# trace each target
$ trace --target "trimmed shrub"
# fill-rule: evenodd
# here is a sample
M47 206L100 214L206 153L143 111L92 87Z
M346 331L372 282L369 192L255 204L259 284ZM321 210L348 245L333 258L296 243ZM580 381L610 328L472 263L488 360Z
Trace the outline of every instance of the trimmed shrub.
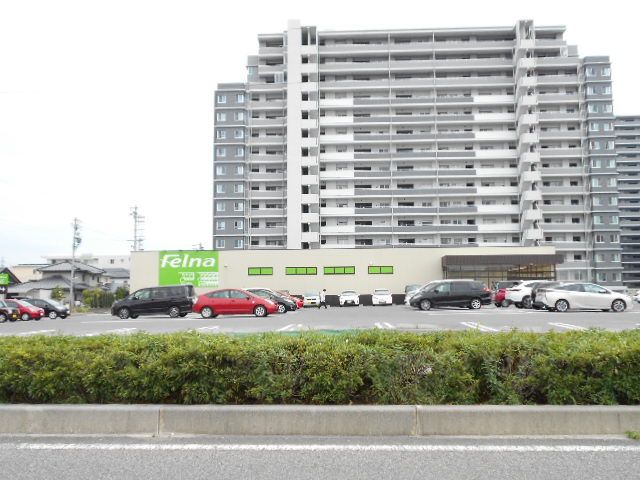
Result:
M383 331L370 331L334 335L307 333L295 336L274 333L248 336L235 336L182 333L166 335L139 334L127 336L0 338L0 403L157 403L180 404L640 404L640 331L614 332L595 331L537 334L520 332L487 335L476 332L441 332L423 335Z

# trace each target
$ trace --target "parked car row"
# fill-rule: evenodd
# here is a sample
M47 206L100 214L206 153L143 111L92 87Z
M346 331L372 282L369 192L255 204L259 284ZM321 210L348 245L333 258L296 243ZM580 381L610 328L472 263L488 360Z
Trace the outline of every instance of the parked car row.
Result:
M150 315L167 314L172 318L183 317L192 312L198 313L205 318L214 318L221 314L253 314L259 317L274 313L284 313L303 307L303 300L282 291L278 292L267 288L227 289L215 290L196 297L194 286L190 285L181 286L161 286L142 289L134 292L124 299L114 302L111 309L111 314L122 319L136 318L140 315Z
M507 307L513 304L518 308L529 308L563 312L572 309L594 309L608 311L620 312L632 307L634 300L628 295L588 282L568 282L532 280L524 281L505 282L497 282L493 300L496 306Z
M15 299L0 300L0 323L11 321L21 320L25 321L32 320L39 320L46 316L51 319L55 319L59 317L63 319L70 315L69 307L66 306L54 300L50 299L21 298Z
M631 307L633 298L594 284L582 282L528 281L502 281L497 283L493 292L481 282L471 279L434 280L421 286L409 284L405 289L405 304L423 310L440 307L458 307L478 309L493 302L496 306L506 307L512 304L519 308L545 309L563 312L572 309L598 309L619 312ZM196 297L194 287L190 285L153 287L139 290L113 304L110 313L122 319L135 318L140 315L157 314L166 314L173 318L186 316L190 312L198 313L205 318L213 318L219 315L240 314L252 314L260 317L277 313L283 314L303 307L320 305L320 293L308 292L301 298L290 295L288 291L278 291L263 287L218 289ZM394 304L391 291L386 288L374 289L370 299L374 306ZM339 307L350 305L357 306L362 305L360 295L354 290L344 290L338 298ZM68 315L68 311L55 313L43 307L34 299L34 306L43 308L45 314L51 317ZM20 316L33 314L25 310L18 312Z

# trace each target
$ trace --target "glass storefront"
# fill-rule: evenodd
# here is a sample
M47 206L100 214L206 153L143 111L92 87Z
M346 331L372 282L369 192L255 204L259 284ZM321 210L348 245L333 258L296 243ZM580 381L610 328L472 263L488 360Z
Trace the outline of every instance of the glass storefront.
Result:
M493 257L483 256L443 256L443 275L445 279L473 279L482 282L490 288L494 286L496 282L508 280L556 280L556 264L561 263L562 259L560 255L536 255L534 259L530 256L497 256Z

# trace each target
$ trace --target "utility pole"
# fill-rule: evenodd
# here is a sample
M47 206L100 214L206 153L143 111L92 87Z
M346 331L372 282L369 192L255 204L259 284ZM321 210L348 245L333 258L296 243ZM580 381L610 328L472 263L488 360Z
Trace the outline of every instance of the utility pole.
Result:
M78 218L74 218L73 223L73 234L72 257L71 265L70 286L70 313L73 312L73 308L75 305L75 291L74 287L75 279L75 258L76 250L81 243L80 230L80 221Z
M131 207L131 211L130 215L133 217L134 223L134 233L133 240L129 240L132 244L132 251L139 251L143 250L142 242L144 241L143 226L146 218L138 213L138 206Z

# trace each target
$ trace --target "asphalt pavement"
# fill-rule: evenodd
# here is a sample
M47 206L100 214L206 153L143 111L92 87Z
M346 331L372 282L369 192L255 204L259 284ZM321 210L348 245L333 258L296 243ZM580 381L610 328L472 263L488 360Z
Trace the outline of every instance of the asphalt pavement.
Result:
M209 334L226 333L292 332L314 330L349 330L376 329L422 332L445 330L476 330L489 333L509 331L513 329L536 332L543 332L553 330L562 332L595 328L617 331L640 328L640 305L621 313L594 311L571 311L563 313L518 309L513 306L508 308L497 308L491 305L478 310L453 308L422 311L404 306L331 307L324 309L311 308L260 318L248 315L220 316L214 319L204 319L194 313L183 318L173 319L166 316L143 316L133 319L122 320L109 314L75 314L65 319L7 322L0 325L0 336L15 335L23 336L64 334L82 336L91 336L103 334L130 334L138 332L163 333L182 331L196 331Z
M181 437L167 438L139 437L78 437L0 436L0 467L3 478L15 480L76 479L203 479L346 479L459 479L464 478L500 480L525 479L563 480L586 479L638 478L638 459L640 455L640 442L618 437L584 438L429 437L425 438L409 437Z

